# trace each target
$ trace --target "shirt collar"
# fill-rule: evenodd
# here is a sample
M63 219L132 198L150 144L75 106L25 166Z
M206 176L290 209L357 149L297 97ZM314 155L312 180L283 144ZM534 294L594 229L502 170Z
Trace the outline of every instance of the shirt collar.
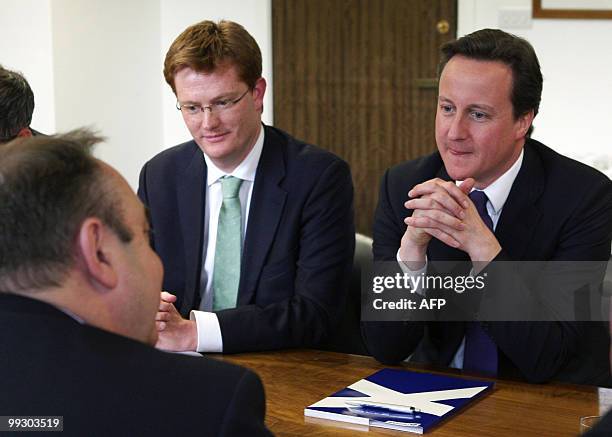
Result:
M85 321L81 317L69 310L63 307L52 305L56 307L55 308L64 313L76 321L81 324L85 324Z
M207 185L210 186L222 177L227 176L233 176L246 181L254 181L258 164L263 148L265 134L264 133L265 129L262 125L259 135L254 146L247 156L232 172L228 174L217 167L208 156L204 152L204 157L207 167Z
M524 147L519 156L512 166L508 170L492 183L482 190L487 196L495 213L498 214L503 207L507 199L513 184L521 168L524 155ZM463 181L456 181L456 185L460 185Z

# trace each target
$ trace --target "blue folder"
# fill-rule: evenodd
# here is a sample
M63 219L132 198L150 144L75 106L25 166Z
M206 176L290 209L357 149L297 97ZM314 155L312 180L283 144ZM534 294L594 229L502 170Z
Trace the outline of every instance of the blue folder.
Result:
M304 412L306 416L419 433L426 432L476 399L491 391L494 386L494 382L394 369L383 369L305 408Z

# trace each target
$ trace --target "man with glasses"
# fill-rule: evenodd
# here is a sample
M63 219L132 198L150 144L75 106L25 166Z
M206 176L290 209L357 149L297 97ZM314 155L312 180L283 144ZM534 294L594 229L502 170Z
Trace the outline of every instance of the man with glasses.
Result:
M30 128L34 106L34 95L28 83L22 74L3 68L0 64L0 143L7 142L17 137L24 137L31 136L37 133Z
M164 76L177 98L177 105L193 140L164 151L145 164L140 174L139 195L150 210L154 232L153 244L165 267L164 291L157 319L159 334L157 346L163 349L220 352L225 353L318 345L331 333L343 309L354 250L353 191L349 166L335 155L297 140L284 132L261 123L266 82L261 76L261 55L258 45L249 33L237 23L203 21L188 28L173 42L165 58Z

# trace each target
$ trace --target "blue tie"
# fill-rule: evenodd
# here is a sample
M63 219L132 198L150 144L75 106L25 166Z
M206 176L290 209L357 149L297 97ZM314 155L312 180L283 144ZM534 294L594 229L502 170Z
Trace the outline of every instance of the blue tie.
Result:
M493 375L497 374L498 359L497 346L491 338L483 329L479 322L469 322L465 334L465 344L463 368L466 370L486 374ZM469 195L483 221L492 232L493 230L493 222L487 211L486 204L488 199L486 195L483 191L474 190Z

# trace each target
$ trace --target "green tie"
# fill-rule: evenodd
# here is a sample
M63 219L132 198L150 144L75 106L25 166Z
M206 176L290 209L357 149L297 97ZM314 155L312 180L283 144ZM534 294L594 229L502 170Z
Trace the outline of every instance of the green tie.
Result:
M214 292L213 307L215 311L235 307L236 305L240 273L241 247L241 206L238 194L242 180L231 176L227 176L220 179L222 187L223 199L219 215L217 233L213 277L213 288Z

